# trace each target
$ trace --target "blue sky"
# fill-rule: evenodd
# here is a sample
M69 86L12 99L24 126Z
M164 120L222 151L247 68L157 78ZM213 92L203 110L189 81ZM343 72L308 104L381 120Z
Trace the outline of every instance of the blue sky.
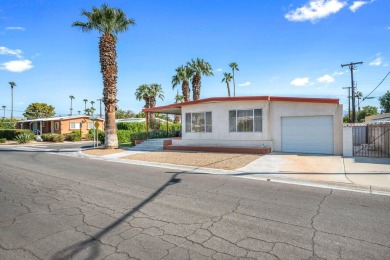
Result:
M70 0L55 1L49 0L1 0L0 7L0 106L7 105L6 113L9 117L11 102L9 80L18 84L14 91L14 115L19 117L31 102L44 102L55 106L57 114L69 114L70 95L75 96L74 111L84 110L84 98L97 102L102 95L102 82L98 53L98 32L84 33L70 25L75 21L87 21L80 15L81 9L91 10L92 6L99 6L104 2L124 10L129 18L135 19L136 25L120 36L117 46L119 72L118 77L118 107L139 112L144 104L136 100L134 93L137 87L144 83L161 83L165 94L164 101L158 100L157 105L173 104L176 90L172 90L171 79L177 67L196 57L203 58L211 64L214 70L214 77L202 77L201 98L227 96L226 84L220 82L224 72L230 72L229 63L233 61L238 62L240 71L236 73L236 96L264 95L338 98L347 107L347 90L341 88L350 86L350 75L347 68L340 68L342 63L363 62L354 73L358 90L367 95L373 90L390 70L390 21L388 17L390 0L280 0L270 1L248 0L243 1L223 0L166 0L114 0L110 1ZM376 98L360 104L379 106L377 98L389 90L389 78L371 96Z

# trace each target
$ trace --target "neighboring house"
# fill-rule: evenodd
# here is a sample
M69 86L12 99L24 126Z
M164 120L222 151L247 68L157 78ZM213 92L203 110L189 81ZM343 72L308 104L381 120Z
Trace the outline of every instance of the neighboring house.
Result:
M94 129L94 123L97 122L99 123L99 129L104 131L104 120L99 118L93 120L88 116L83 115L81 116L70 116L47 118L42 118L29 120L25 120L17 122L16 127L20 129L29 129L33 131L38 135L47 133L64 134L69 133L73 131L80 131L83 137L86 137L90 129Z
M384 114L379 114L365 117L365 122L378 121L390 121L390 113L382 113Z
M218 97L173 104L165 106L142 109L147 113L152 112L182 115L182 140L172 140L172 146L223 147L270 148L276 152L285 152L331 154L342 155L343 131L342 117L343 111L338 99L315 98L278 97L268 96L250 96L246 97Z

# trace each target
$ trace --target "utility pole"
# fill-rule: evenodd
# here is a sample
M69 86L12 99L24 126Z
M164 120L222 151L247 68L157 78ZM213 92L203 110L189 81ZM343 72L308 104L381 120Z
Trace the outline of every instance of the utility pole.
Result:
M102 99L98 99L96 100L100 102L100 109L99 118L102 118Z
M351 74L351 87L352 97L351 95L352 101L352 122L355 123L356 123L356 118L355 101L355 93L354 82L353 71L357 69L356 68L355 65L362 64L364 63L362 62L352 62L348 64L342 64L341 67L343 67L348 66L350 70Z
M351 103L350 105L351 101L350 103L351 95L351 87L343 87L343 89L348 89L348 122L351 123Z

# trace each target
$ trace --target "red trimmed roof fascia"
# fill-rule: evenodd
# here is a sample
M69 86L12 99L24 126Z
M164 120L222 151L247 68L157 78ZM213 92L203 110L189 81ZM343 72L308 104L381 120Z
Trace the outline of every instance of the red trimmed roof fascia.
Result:
M156 110L179 108L184 106L197 104L202 103L216 102L235 101L250 101L257 100L261 101L264 100L273 101L296 102L318 103L339 104L339 99L323 98L313 98L293 97L289 97L267 96L241 96L239 97L215 97L179 103L176 103L164 106L149 108L145 108L141 110L144 112L152 112Z

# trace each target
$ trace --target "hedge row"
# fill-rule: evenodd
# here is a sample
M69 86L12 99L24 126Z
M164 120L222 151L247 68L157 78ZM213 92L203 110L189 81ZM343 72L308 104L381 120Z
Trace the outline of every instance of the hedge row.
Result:
M16 136L22 133L29 133L34 134L33 131L32 131L28 129L6 129L4 130L0 130L0 138L4 138L8 140L13 140L17 137Z

